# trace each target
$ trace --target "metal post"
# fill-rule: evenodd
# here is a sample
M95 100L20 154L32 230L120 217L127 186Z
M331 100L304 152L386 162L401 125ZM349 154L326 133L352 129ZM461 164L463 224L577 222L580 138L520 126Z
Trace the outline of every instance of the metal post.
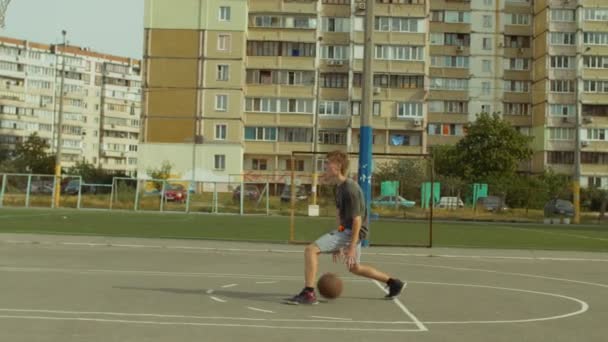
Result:
M189 213L190 211L190 197L191 199L190 189L193 185L195 186L197 185L193 182L191 182L187 190L186 201L186 213Z
M577 43L576 64L576 106L575 129L574 163L574 171L572 187L573 195L574 214L573 221L574 224L580 224L580 190L581 168L581 135L580 128L581 130L582 109L581 96L580 96L582 84L582 54L581 49L582 39L578 39Z
M136 191L134 205L134 211L138 211L139 198L140 188L141 181L139 180L137 180L136 187Z
M29 208L30 200L31 186L32 174L28 175L27 185L26 192L26 198L25 207L28 208Z
M213 205L212 212L216 214L219 213L217 193L217 182L214 182L213 199Z
M317 154L318 148L318 142L319 120L319 112L320 90L320 68L321 67L317 66L316 77L316 83L315 81L316 88L315 111L315 116L314 118L315 122L313 138L313 166L312 183L312 187L313 205L317 205L318 177L318 172L317 168L318 158Z
M433 243L433 230L434 198L434 158L432 155L430 158L431 169L430 171L431 189L430 194L431 198L430 203L430 207L429 228L429 242L428 247L432 249Z
M244 194L245 190L244 186L245 186L244 180L244 176L242 175L241 174L240 191L240 215L243 215L244 213Z
M292 153L290 162L291 166L291 178L290 191L291 189L290 204L291 209L290 212L290 242L295 242L295 207L296 197L295 190L296 192L295 179L295 159Z
M3 203L4 197L7 181L7 175L5 174L3 174L2 181L2 185L0 191L0 208L4 207L3 206Z
M267 179L266 186L266 212L268 217L270 214L270 201L269 196L270 198L269 191L270 191L269 184L268 180Z
M81 207L82 192L82 188L83 184L82 177L79 177L79 185L78 192L77 205L77 209L80 209Z
M60 86L59 103L58 121L57 132L57 144L55 164L55 177L57 181L55 185L54 202L54 207L57 208L59 207L60 196L61 174L61 160L62 144L61 140L62 136L63 112L63 98L65 75L65 63L66 65L65 50L67 45L66 42L66 35L67 33L64 29L62 32L63 39L62 54L62 65Z
M164 179L162 182L162 185L160 197L160 212L163 212L164 210L165 194L166 186L166 182Z
M114 184L117 183L115 178L113 178L112 181L112 186L110 196L110 201L109 210L112 210L113 208L113 204L115 191L114 188Z
M373 107L373 72L372 68L374 47L373 42L374 16L374 0L366 0L366 7L364 41L364 53L363 82L362 86L363 96L360 131L359 162L359 185L361 186L365 199L367 218L367 225L371 233L370 217L371 211L371 196L372 152L372 137L373 135L371 122ZM369 245L369 236L361 242L364 247Z

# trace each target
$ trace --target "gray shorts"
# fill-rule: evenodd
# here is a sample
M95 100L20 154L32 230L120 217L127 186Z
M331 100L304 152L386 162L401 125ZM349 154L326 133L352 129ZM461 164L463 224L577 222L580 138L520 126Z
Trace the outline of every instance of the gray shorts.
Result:
M315 241L315 243L319 248L321 253L332 253L339 250L340 248L344 248L349 247L352 239L352 231L347 229L342 232L335 230L324 235ZM360 263L361 251L361 242L358 242L356 249L356 261L358 265Z

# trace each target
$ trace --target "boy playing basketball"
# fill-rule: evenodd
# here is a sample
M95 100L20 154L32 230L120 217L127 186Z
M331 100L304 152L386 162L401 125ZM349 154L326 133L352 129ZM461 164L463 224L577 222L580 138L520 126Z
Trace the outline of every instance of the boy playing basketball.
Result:
M356 275L376 280L386 284L390 293L385 297L390 299L400 294L405 286L405 283L369 266L360 264L361 242L367 235L366 221L367 217L366 207L362 191L357 183L346 177L349 162L346 154L340 151L334 151L327 154L326 171L326 178L336 185L336 220L339 228L322 236L315 242L305 247L305 287L299 294L286 301L287 304L318 304L314 288L318 264L318 256L322 253L332 253L334 262L343 257L350 272Z

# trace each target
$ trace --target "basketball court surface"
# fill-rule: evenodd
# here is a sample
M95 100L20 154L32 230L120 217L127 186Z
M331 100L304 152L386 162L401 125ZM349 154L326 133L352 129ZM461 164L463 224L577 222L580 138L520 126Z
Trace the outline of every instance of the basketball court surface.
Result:
M363 260L407 281L409 286L397 300L385 300L383 285L349 275L342 265L333 265L330 255L321 257L320 272L336 272L344 279L344 291L340 299L311 306L289 306L280 302L301 290L303 269L302 246L276 245L204 241L0 234L0 272L1 276L0 335L4 341L326 341L410 340L425 341L605 341L608 334L606 319L608 315L608 255L599 253L553 252L500 250L375 248L364 249Z

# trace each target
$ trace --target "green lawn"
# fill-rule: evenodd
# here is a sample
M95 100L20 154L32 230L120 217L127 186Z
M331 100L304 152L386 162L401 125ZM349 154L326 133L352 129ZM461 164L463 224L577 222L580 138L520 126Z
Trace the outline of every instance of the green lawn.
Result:
M245 216L229 215L171 214L123 212L32 209L0 209L0 232L119 236L159 238L206 239L281 242L287 242L289 238L289 217ZM608 252L608 225L585 226L552 226L536 224L478 223L440 223L434 224L434 246L509 249L533 249L599 251ZM428 221L417 221L381 220L372 222L371 244L424 245L428 242ZM334 226L334 220L330 218L318 218L296 217L295 239L299 241L311 241Z

